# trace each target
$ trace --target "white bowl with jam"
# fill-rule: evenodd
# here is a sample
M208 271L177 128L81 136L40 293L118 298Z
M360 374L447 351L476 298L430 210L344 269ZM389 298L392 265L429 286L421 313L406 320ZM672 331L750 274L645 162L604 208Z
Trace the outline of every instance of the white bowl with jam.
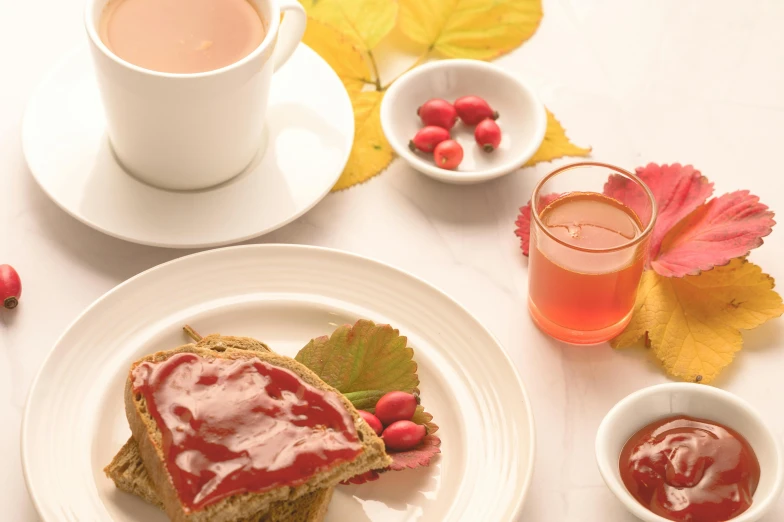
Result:
M698 522L751 522L759 520L777 501L784 486L784 464L781 447L773 432L751 406L731 393L710 386L688 383L670 383L645 388L628 396L616 404L604 418L597 432L595 447L598 466L605 483L632 514L647 522L691 521Z

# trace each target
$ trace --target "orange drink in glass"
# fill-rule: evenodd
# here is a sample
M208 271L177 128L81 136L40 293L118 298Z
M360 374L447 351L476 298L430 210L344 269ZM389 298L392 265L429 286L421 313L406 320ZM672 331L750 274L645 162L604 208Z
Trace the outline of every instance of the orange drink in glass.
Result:
M540 329L554 338L573 344L597 344L611 339L620 333L630 321L639 281L646 262L649 240L656 216L655 199L647 186L632 173L611 165L585 162L562 167L543 178L535 188L531 201L531 226L529 260L529 310L534 321ZM619 201L603 194L602 190L610 175L626 177L627 198L635 203L636 212Z

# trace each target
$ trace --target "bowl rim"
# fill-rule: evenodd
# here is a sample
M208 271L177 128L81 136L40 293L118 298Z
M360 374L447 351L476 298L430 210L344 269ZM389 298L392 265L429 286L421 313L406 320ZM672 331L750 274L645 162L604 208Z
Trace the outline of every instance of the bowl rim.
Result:
M704 384L688 383L664 383L643 388L628 395L619 401L610 409L601 422L596 434L595 445L595 454L600 474L606 485L631 513L640 519L649 522L673 522L653 513L637 501L620 481L616 479L613 469L617 464L617 458L607 452L607 442L611 429L623 422L620 412L642 399L652 395L669 394L674 392L710 395L737 408L745 411L757 424L774 454L774 462L770 465L774 473L772 489L764 498L754 498L750 508L728 522L751 522L758 519L769 511L781 494L784 487L784 466L781 445L772 430L765 422L760 413L747 402L739 397L725 390ZM651 423L659 418L651 416Z
M490 180L512 172L522 167L536 152L543 142L547 127L547 115L544 105L531 87L516 75L488 62L470 59L444 59L430 62L414 68L400 76L388 89L381 103L380 116L382 129L388 141L396 153L418 171L437 179L466 183ZM412 79L445 68L468 69L479 69L502 78L511 84L534 104L534 136L521 151L512 158L495 167L471 171L458 171L441 169L427 162L410 151L406 144L400 144L394 139L392 119L393 102L405 89Z

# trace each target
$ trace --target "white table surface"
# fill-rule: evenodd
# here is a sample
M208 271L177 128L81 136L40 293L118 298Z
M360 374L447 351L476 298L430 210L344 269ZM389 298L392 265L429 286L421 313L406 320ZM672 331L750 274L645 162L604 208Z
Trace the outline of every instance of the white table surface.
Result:
M651 161L693 163L715 182L717 193L748 188L776 211L784 212L784 174L779 167L784 123L784 1L739 2L731 0L554 0L545 2L543 23L535 37L498 63L529 79L578 144L594 146L593 158L631 168ZM487 325L511 354L529 390L536 419L537 443L536 471L522 520L526 522L632 522L632 518L604 486L594 462L593 441L600 419L615 402L638 388L668 380L642 350L615 352L606 345L592 348L569 347L544 337L531 323L526 310L526 270L513 229L518 207L526 202L535 181L555 166L544 163L486 184L466 187L448 186L424 177L398 161L383 175L362 186L329 196L302 219L255 241L321 245L367 255L412 272L448 292ZM138 246L107 237L68 217L40 191L30 176L21 154L20 123L30 92L66 50L83 40L82 0L1 1L0 28L0 262L15 265L23 278L24 294L18 310L0 313L0 519L17 522L38 520L25 488L19 454L19 428L28 387L46 354L66 326L93 300L134 274L189 252ZM745 349L715 384L739 395L760 410L780 437L784 437L781 397L784 393L784 323L779 319L744 335ZM784 281L784 230L778 228L750 258L780 281ZM764 521L784 521L784 497Z

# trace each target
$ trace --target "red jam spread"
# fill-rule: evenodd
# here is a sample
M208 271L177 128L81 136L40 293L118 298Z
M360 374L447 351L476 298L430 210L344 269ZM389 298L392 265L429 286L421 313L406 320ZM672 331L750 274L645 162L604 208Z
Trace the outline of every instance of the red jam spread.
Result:
M335 393L322 391L305 383L291 371L265 363L257 359L206 359L191 353L179 353L160 363L143 362L132 370L133 392L144 396L148 409L163 435L163 449L167 467L183 506L193 510L238 493L263 491L284 485L291 486L306 482L310 477L343 461L352 460L362 451L352 417Z
M733 430L713 422L684 416L678 416L665 419L647 426L631 437L622 451L619 464L622 479L626 487L639 502L656 514L673 521L692 522L723 522L731 519L749 509L760 478L759 463L753 450L745 439Z

